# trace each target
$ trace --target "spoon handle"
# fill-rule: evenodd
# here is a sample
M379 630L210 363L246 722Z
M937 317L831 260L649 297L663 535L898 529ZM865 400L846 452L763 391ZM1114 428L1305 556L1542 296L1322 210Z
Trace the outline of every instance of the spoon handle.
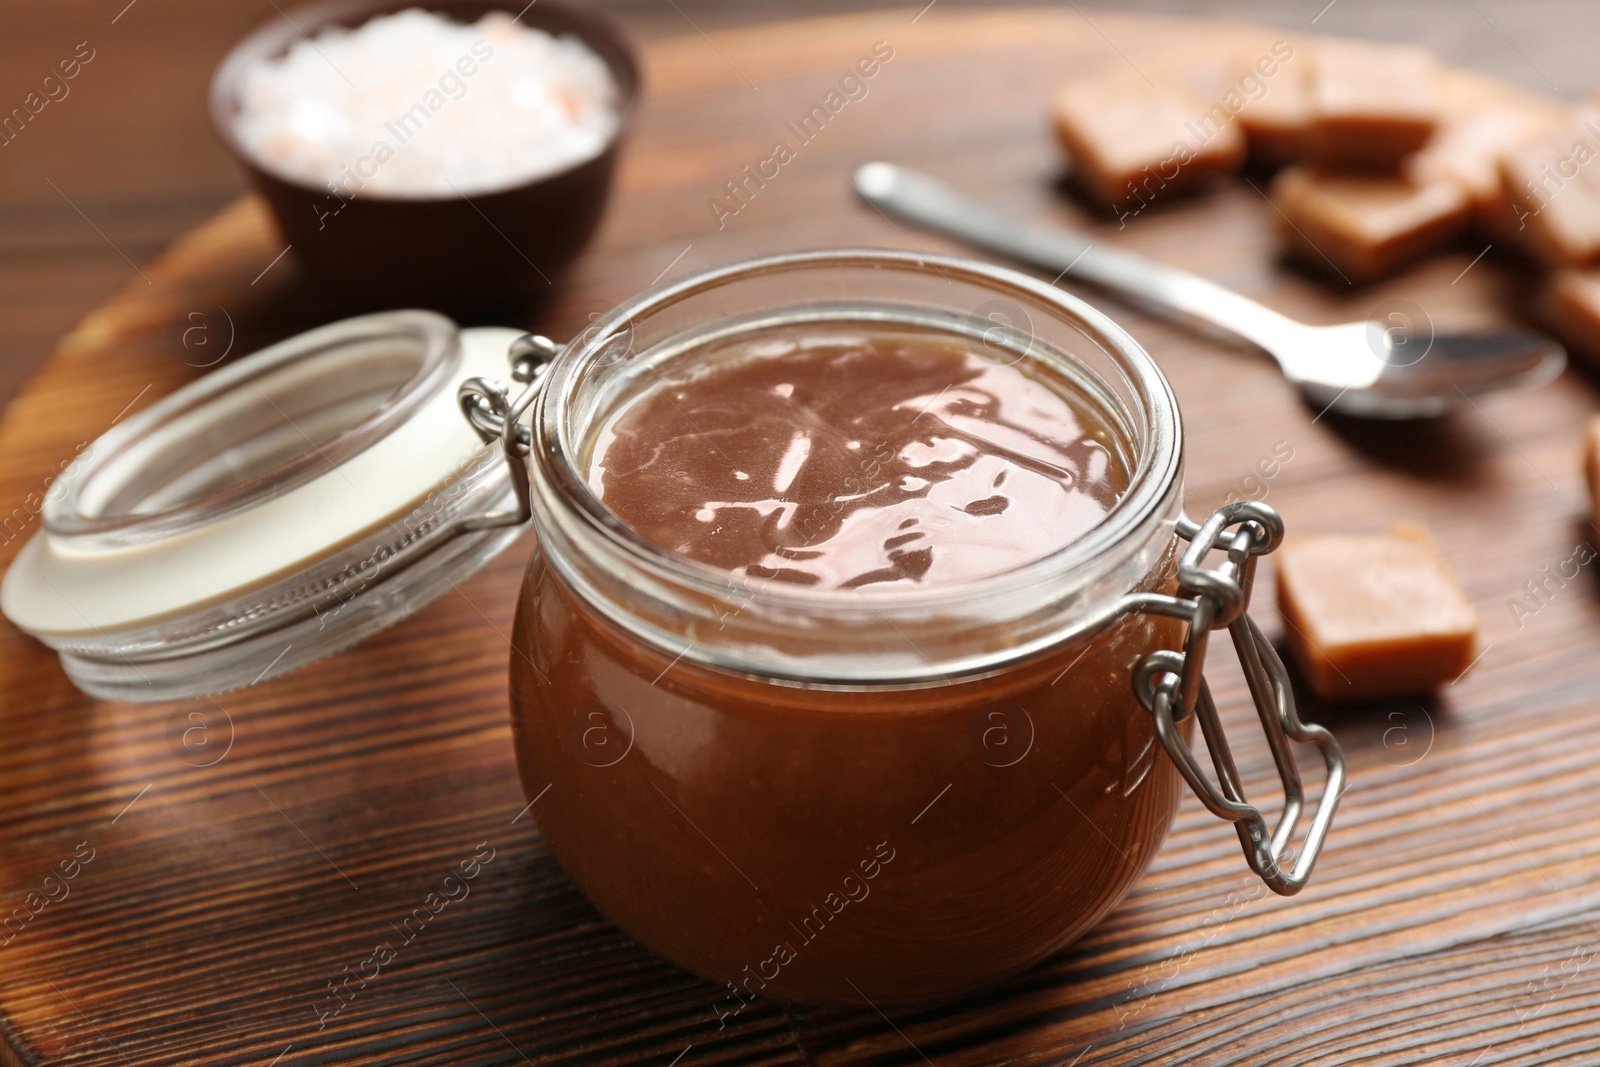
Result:
M1246 338L1277 356L1304 327L1299 323L1197 275L1094 242L1083 235L1042 223L1024 222L968 200L942 184L914 170L875 161L857 170L854 184L859 194L878 209L985 249L1102 286L1164 309L1185 313Z

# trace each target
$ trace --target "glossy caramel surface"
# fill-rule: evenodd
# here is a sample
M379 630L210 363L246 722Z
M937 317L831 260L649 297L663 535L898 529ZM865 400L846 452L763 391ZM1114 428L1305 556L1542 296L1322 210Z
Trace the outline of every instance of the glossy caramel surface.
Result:
M986 577L1031 563L1098 524L1128 486L1128 472L1111 436L1083 402L1022 369L1018 354L929 329L846 323L770 327L708 352L693 374L672 375L670 369L610 421L597 445L591 483L614 514L657 545L744 576L831 588L926 584Z

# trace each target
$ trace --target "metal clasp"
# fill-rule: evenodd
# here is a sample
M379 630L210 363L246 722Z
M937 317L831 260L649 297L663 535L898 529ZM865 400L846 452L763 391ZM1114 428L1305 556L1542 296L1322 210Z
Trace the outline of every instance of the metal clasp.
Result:
M488 512L464 521L460 527L464 532L525 523L531 516L530 487L528 461L531 449L531 431L521 420L535 399L545 371L562 349L543 335L527 334L514 341L508 351L512 378L526 387L512 400L507 383L476 376L463 380L458 388L458 402L464 416L486 444L500 440L518 502L515 509Z
M1154 717L1158 737L1191 788L1212 813L1235 824L1248 863L1271 890L1292 896L1305 886L1322 846L1345 785L1345 764L1337 741L1325 728L1299 720L1286 671L1276 651L1247 613L1257 557L1274 551L1283 539L1283 522L1274 509L1255 501L1225 505L1200 525L1182 515L1176 532L1190 543L1177 566L1178 596L1142 592L1126 598L1122 610L1177 617L1188 623L1183 651L1161 650L1146 655L1134 670L1133 683L1138 700ZM1271 830L1260 810L1247 802L1203 672L1210 631L1225 628L1229 630L1284 788L1285 803L1276 827ZM1291 872L1281 868L1304 806L1304 791L1289 741L1315 743L1328 771L1324 791ZM1216 773L1215 783L1205 774L1177 726L1191 714L1196 715ZM1227 560L1212 570L1203 566L1211 551L1224 550Z

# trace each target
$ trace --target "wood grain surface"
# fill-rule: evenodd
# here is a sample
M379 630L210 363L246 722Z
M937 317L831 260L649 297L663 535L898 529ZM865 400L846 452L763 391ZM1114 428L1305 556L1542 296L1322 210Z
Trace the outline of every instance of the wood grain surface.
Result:
M1306 408L1263 359L1096 297L1150 349L1172 380L1186 416L1191 511L1237 494L1265 496L1297 531L1378 528L1403 517L1427 524L1484 616L1486 652L1476 669L1431 701L1306 711L1337 731L1350 763L1352 784L1312 887L1295 899L1272 898L1247 873L1233 832L1188 799L1156 864L1125 903L1073 949L969 1002L879 1012L752 1007L719 1028L715 988L662 962L608 926L550 860L515 777L506 706L507 634L527 541L412 619L327 662L220 699L148 706L94 702L73 689L50 652L0 625L0 914L29 914L0 934L0 1060L8 1064L985 1064L1586 1063L1600 1057L1600 808L1597 804L1600 603L1592 566L1531 602L1527 587L1596 539L1580 474L1580 427L1597 406L1592 380L1577 370L1539 393L1491 398L1435 424L1371 427ZM1471 244L1380 286L1335 292L1274 260L1271 209L1249 183L1225 183L1196 198L1157 204L1123 228L1083 211L1066 192L1043 101L1063 76L1206 56L1249 35L1238 28L1052 10L918 14L914 8L658 41L645 48L647 98L602 235L528 326L562 338L650 282L757 253L848 243L960 251L889 222L854 199L845 182L855 164L878 157L914 164L1004 208L1098 230L1103 240L1188 267L1315 322L1362 318L1389 300L1410 300L1443 328L1515 317L1530 285L1527 269ZM258 202L240 201L159 257L66 338L0 425L0 563L37 527L36 502L64 461L121 417L202 372L199 366L340 314L300 284ZM880 40L895 50L864 98L849 105L720 228L710 203ZM468 897L446 907L357 993L331 993L460 862L490 854ZM1211 671L1248 790L1270 797L1271 765L1236 669ZM1262 479L1256 464L1288 449L1293 457Z

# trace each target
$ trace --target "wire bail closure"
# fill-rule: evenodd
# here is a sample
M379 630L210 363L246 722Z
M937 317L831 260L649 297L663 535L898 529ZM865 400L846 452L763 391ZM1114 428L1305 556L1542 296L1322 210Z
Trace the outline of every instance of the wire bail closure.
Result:
M517 500L516 509L487 512L468 521L464 529L475 530L523 524L531 517L530 485L527 461L531 451L531 430L521 421L535 399L546 369L561 352L561 347L544 335L526 334L512 343L508 351L512 378L526 387L513 401L510 397L510 388L505 382L477 376L463 380L457 390L458 401L463 415L485 443L500 442L511 474Z
M1161 650L1145 655L1132 674L1138 701L1154 716L1158 737L1190 787L1214 815L1234 823L1248 864L1276 894L1293 895L1303 889L1318 857L1345 785L1345 763L1337 741L1325 727L1300 721L1285 667L1272 645L1247 613L1257 557L1275 551L1283 539L1283 522L1275 510L1260 502L1227 504L1198 525L1184 515L1177 522L1177 534L1189 542L1177 566L1178 596L1142 592L1125 598L1121 610L1131 613L1145 612L1183 619L1188 625L1183 651ZM1276 827L1270 829L1261 811L1247 801L1203 671L1210 631L1224 628L1230 633L1284 789L1285 802ZM1324 791L1298 855L1289 846L1304 808L1304 791L1289 741L1315 743L1328 772ZM1177 726L1191 714L1197 716L1216 774L1215 783L1205 774ZM1207 570L1203 562L1214 549L1226 552L1226 562ZM1293 859L1293 871L1285 871L1280 863Z

